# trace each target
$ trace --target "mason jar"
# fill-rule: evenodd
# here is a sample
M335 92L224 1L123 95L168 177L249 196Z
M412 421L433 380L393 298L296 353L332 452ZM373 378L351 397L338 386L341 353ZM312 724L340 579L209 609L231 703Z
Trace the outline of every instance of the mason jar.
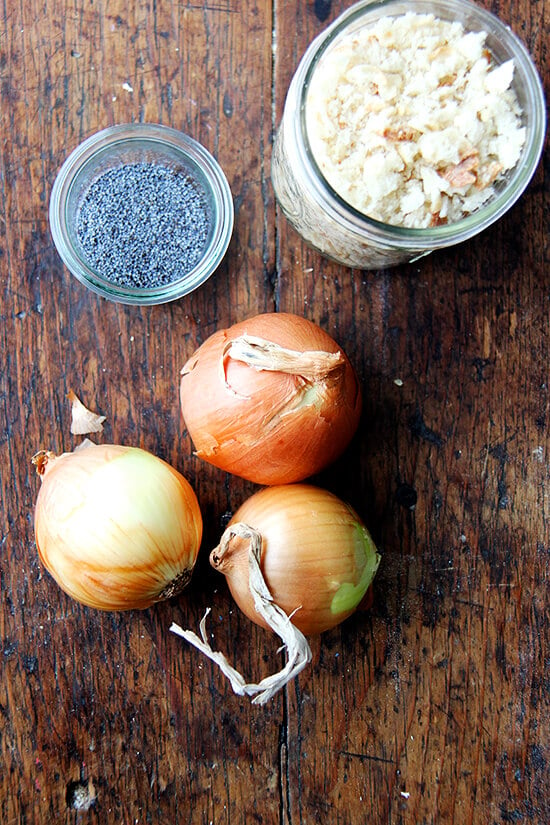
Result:
M435 250L459 243L477 235L500 218L520 197L535 172L543 147L546 117L544 96L538 73L528 52L516 35L495 16L469 0L408 0L362 0L348 9L313 41L302 58L289 87L282 117L274 142L271 175L276 199L288 221L306 242L323 255L348 267L366 269L388 268L405 262L411 262ZM474 211L454 221L421 228L416 228L384 222L368 216L346 201L328 181L317 163L308 129L308 97L315 73L322 67L323 58L345 38L386 17L395 17L406 13L431 14L439 20L460 21L466 32L486 32L485 45L491 56L491 65L500 65L513 58L514 72L511 87L515 93L525 137L518 161L512 169L495 182L490 199Z

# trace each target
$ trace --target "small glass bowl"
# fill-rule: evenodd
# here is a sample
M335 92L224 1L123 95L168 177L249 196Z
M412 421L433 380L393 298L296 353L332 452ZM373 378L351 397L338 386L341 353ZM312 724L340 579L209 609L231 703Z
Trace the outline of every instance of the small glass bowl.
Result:
M518 37L494 15L470 0L361 0L350 7L311 43L301 60L289 87L282 118L274 142L271 175L275 196L288 221L308 244L326 257L352 268L381 269L416 260L433 251L462 242L478 234L499 219L517 200L526 188L538 165L545 137L546 109L542 85L533 61ZM515 69L512 85L522 111L522 125L526 130L525 142L517 164L496 187L497 191L487 203L458 221L427 228L410 228L384 223L368 217L347 203L330 185L318 167L308 139L306 110L311 80L324 55L343 38L382 18L403 15L408 12L431 13L437 18L450 21L460 21L466 31L486 31L486 43L496 65L513 58Z
M234 220L234 207L230 187L223 171L211 154L198 142L177 130L156 124L146 123L119 125L107 128L89 137L69 155L59 171L52 189L49 212L51 233L56 247L65 265L80 282L101 296L119 303L134 305L154 305L176 300L196 289L206 281L221 263L231 239ZM80 206L91 184L108 171L126 164L139 162L156 163L187 174L204 194L209 228L205 244L199 262L182 277L163 285L148 287L122 286L104 277L87 260L77 234L77 220Z

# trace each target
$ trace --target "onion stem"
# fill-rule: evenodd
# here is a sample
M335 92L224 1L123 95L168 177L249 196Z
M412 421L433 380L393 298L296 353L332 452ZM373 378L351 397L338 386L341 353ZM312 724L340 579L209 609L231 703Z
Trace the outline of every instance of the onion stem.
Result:
M221 652L212 650L206 638L206 619L210 611L209 607L199 625L202 639L192 631L184 630L173 622L170 630L185 639L218 665L231 684L233 690L236 694L250 696L253 704L264 704L307 666L312 658L311 650L307 639L292 623L289 617L274 601L263 576L260 565L262 542L261 534L244 523L239 522L228 527L222 536L220 544L211 554L212 563L218 567L227 552L232 537L238 537L249 541L248 561L249 565L249 586L254 599L255 607L266 622L283 641L287 654L287 663L280 671L263 679L258 683L246 683L242 675L232 666Z
M31 461L36 468L36 472L39 476L43 476L47 466L48 462L57 457L52 451L45 450L41 450L32 456Z
M345 359L341 352L309 351L297 351L285 348L275 343L262 338L245 334L229 341L223 351L223 360L229 357L260 370L275 371L300 376L306 380L312 382L325 379L335 371L344 369Z

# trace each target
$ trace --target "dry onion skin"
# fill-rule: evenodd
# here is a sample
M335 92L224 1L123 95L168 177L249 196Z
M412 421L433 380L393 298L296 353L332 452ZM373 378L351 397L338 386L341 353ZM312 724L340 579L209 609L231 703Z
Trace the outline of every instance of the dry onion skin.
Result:
M224 574L233 597L240 609L254 622L277 633L286 645L288 660L284 670L257 683L247 683L220 652L212 650L207 640L204 617L200 628L202 638L173 624L170 629L200 650L220 666L236 693L255 697L252 701L263 704L304 668L312 658L306 636L316 635L335 627L357 610L370 587L380 563L380 556L369 532L355 511L331 492L306 484L293 484L265 488L248 499L235 514L209 559L213 567Z
M178 594L189 582L197 557L202 536L202 517L195 493L188 481L165 461L142 449L110 444L95 445L89 441L74 451L57 455L49 451L38 452L32 460L41 479L34 517L36 543L41 562L63 590L74 599L88 606L103 610L142 609Z
M331 336L310 320L288 313L265 313L216 332L199 347L187 362L181 372L180 397L182 416L198 456L223 470L262 485L275 485L301 481L321 471L338 458L349 444L359 424L362 402L357 376L348 358Z
M106 420L106 416L95 413L88 409L80 400L73 390L70 390L67 397L71 403L71 425L70 432L74 435L87 435L93 433L101 433L103 430L103 424Z

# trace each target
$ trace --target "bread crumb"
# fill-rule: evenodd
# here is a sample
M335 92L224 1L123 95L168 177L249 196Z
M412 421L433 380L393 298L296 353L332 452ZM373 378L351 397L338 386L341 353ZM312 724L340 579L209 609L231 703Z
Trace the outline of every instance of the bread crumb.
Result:
M512 60L496 66L486 46L486 32L466 32L460 22L437 19L435 15L410 12L396 17L385 17L340 39L323 57L312 77L306 105L307 130L312 152L323 175L339 195L360 212L387 224L421 228L457 221L484 205L495 193L499 180L517 164L526 136L521 121L521 109L511 85L515 68Z

